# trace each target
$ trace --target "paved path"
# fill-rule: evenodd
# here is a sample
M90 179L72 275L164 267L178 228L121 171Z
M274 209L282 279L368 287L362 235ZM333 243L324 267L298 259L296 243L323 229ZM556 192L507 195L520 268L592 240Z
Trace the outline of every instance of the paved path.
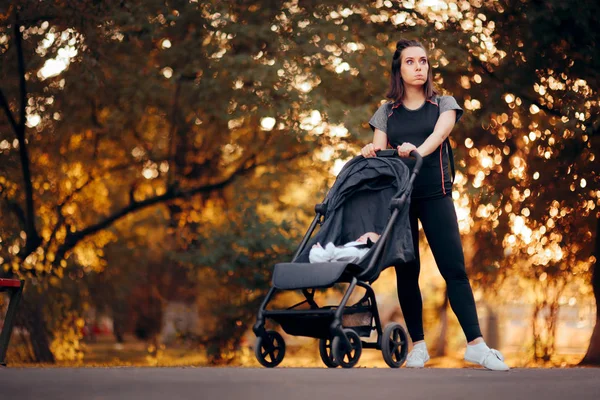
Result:
M283 400L310 399L358 399L362 400L393 399L421 399L534 400L573 400L600 399L600 369L514 369L508 372L492 372L479 369L452 369L432 368L419 370L378 368L332 369L277 368L273 369L239 368L88 368L82 369L60 368L2 368L0 372L0 398L59 400L83 399L88 400L103 399L152 400L201 399L230 400L279 399Z

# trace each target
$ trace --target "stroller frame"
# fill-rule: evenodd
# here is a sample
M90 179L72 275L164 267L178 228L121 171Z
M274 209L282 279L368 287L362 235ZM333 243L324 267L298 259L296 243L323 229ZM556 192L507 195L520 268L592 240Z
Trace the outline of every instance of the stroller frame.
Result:
M259 362L265 367L275 367L282 361L285 354L285 344L279 332L265 330L265 321L269 318L279 323L287 333L286 323L295 336L315 337L320 339L320 352L323 362L329 367L341 366L349 369L357 363L363 348L382 350L386 362L390 367L397 368L403 364L406 358L408 338L402 326L397 323L391 323L383 330L378 310L375 294L370 284L376 279L380 272L377 268L387 237L410 193L405 191L400 196L394 195L390 202L390 207L393 211L380 238L375 244L374 253L366 269L361 272L355 264L349 264L339 278L332 285L301 289L306 299L286 309L276 310L265 310L277 292L286 290L271 286L258 311L257 320L253 327L256 337L255 354ZM349 283L338 306L319 306L314 299L316 290L331 287L336 283ZM311 224L293 258L292 263L296 261L305 248L317 226L322 224L327 210L327 204L320 203L315 206L316 215ZM371 313L369 326L351 327L343 327L343 317L357 307L361 311ZM410 155L417 160L410 174L409 187L414 183L422 164L422 157L414 150ZM395 359L389 348L382 341L391 334L398 338L398 346L402 346L401 353L397 348ZM367 293L358 301L347 308L347 304L356 286L363 287ZM382 150L377 152L377 157L393 157L398 155L397 150ZM373 342L361 340L360 337L369 337L374 329L377 333L377 340ZM295 309L307 303L311 309ZM272 360L265 359L268 354ZM313 330L312 325L317 325Z

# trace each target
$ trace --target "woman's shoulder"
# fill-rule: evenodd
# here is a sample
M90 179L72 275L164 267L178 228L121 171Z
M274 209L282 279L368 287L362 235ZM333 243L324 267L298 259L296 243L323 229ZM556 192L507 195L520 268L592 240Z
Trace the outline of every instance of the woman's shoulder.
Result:
M394 101L387 99L384 102L383 100L379 103L378 110L387 110L391 108L393 106L394 102Z
M369 121L369 125L373 130L378 129L385 133L387 132L387 121L391 111L393 102L387 101L380 103L378 108Z
M463 109L458 103L454 96L450 95L434 95L431 100L435 104L438 106L440 114L446 111L451 110L456 110L456 123L460 119L463 113Z
M395 103L395 102L388 99L389 100L382 101L380 102L378 107L376 111L375 110L375 115L384 115L387 117L392 109L392 108Z
M440 104L447 103L452 103L452 102L456 103L456 99L451 95L443 95L437 94L435 95L429 100L439 106Z

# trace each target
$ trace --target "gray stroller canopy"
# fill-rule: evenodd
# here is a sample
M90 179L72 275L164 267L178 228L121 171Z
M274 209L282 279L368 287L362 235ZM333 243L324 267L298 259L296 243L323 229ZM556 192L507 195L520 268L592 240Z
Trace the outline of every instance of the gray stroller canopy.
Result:
M385 268L414 260L414 252L409 219L410 193L409 168L399 157L381 157L365 158L357 156L345 165L323 202L327 206L323 224L319 231L310 239L305 248L300 254L295 262L308 262L308 256L312 245L318 242L324 245L329 242L339 245L355 240L367 231L382 234L391 216L390 201L395 197L399 197L406 191L406 200L385 242L379 265L375 272L374 278ZM363 269L367 267L376 247L374 245L358 264Z

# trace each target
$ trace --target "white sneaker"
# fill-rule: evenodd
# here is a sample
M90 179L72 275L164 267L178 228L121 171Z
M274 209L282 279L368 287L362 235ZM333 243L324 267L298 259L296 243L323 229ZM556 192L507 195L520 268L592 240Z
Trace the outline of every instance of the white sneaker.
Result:
M428 353L427 349L424 343L419 343L413 347L412 351L408 355L406 365L407 368L423 368L425 363L431 359Z
M490 370L499 371L509 371L510 369L504 362L504 358L498 350L489 348L485 343L480 343L476 345L467 345L467 349L464 358L466 361L478 364Z

